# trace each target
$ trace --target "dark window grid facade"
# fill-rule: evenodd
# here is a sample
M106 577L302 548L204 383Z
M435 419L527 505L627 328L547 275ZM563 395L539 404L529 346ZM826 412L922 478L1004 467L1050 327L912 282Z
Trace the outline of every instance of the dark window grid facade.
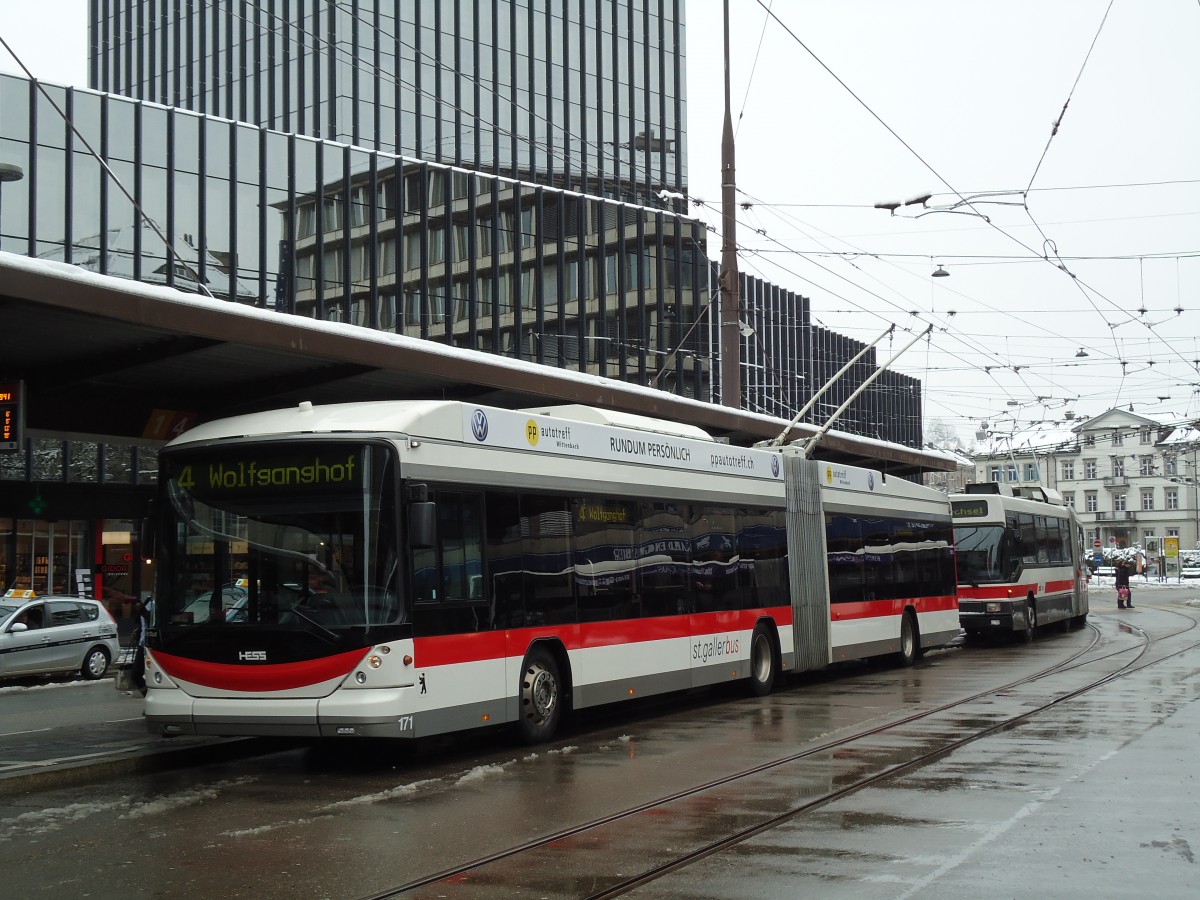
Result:
M799 351L809 312L808 299L742 272L740 282L742 322L750 331L740 335L743 406L750 410L789 419L795 415L811 396L811 380L803 355Z
M157 453L155 449L139 445L87 442L48 437L26 437L18 450L0 454L0 482L131 485L152 483L157 469Z
M492 5L456 0L128 0L91 0L89 72L94 89L277 129L626 200L642 202L664 188L682 192L686 188L683 0L572 0L536 7L516 1Z
M0 154L23 165L29 175L0 194L4 247L106 273L197 291L197 275L215 297L328 320L344 321L577 369L648 383L672 354L665 310L686 326L708 305L703 255L680 250L680 242L703 246L701 225L675 214L309 139L94 92L51 87L92 146L98 147L159 229L170 236L182 260L171 259L163 244L29 82L5 76L0 82L6 116L0 132ZM697 358L682 378L687 394L708 399L709 346L704 328L689 337ZM627 296L614 297L613 286L627 285ZM518 340L522 327L538 337Z
M0 159L22 165L28 174L0 192L0 244L4 249L73 263L89 270L197 291L197 274L213 296L285 312L376 328L646 384L711 401L718 311L711 299L712 274L702 224L668 212L278 132L94 92L50 87L85 136L136 194L145 212L172 241L182 261L170 258L162 243L28 80L0 75ZM754 334L743 339L747 408L790 416L862 344L810 325L806 299L744 276L745 311ZM920 383L887 372L853 407L838 429L920 446ZM830 412L874 369L869 356L825 398Z
M885 370L850 406L834 426L837 430L916 447L922 446L922 394L920 380L891 370ZM814 370L810 391L817 391L864 347L863 343L818 326L811 326L812 347L809 354ZM819 426L846 401L857 387L877 369L876 353L873 348L819 399L806 421Z

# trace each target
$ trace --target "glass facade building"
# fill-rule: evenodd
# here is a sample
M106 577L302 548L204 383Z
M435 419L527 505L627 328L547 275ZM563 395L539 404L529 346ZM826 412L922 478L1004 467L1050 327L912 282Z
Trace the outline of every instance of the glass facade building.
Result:
M281 131L563 187L591 195L644 202L663 189L682 192L686 184L685 31L684 0L514 0L494 4L460 0L90 0L91 88Z
M39 85L0 74L0 160L17 179L0 181L0 249L297 316L345 323L646 385L708 402L719 397L717 268L708 255L706 226L686 214L684 0L509 0L490 5L445 0L90 0L92 90ZM149 495L156 441L64 440L62 435L30 434L19 452L0 455L0 584L38 591L69 589L76 570L104 567L104 596L125 605L150 584L135 543L136 525ZM788 419L864 345L813 324L807 298L742 273L740 350L743 409ZM920 381L887 371L850 406L838 429L914 447L922 446ZM872 352L822 398L806 420L821 423L876 369Z
M0 75L0 160L22 167L24 178L0 186L0 249L79 265L92 271L166 285L285 313L353 324L644 384L705 401L717 394L715 271L708 259L704 224L675 212L311 138L81 89L45 86L54 105L27 79ZM862 345L811 324L807 299L743 273L741 358L744 409L791 417ZM886 372L849 410L840 429L911 446L921 443L919 381ZM875 368L869 354L809 418L821 422ZM143 217L86 148L85 141L98 151L141 209ZM78 133L55 110L63 110Z
M707 400L712 395L708 268L704 224L678 213L296 135L86 90L46 86L52 105L29 80L0 75L0 159L23 167L25 177L0 189L0 249L75 264L92 271L166 285L288 313L355 324L641 383L671 384L675 391ZM132 195L141 214L91 155L84 142L95 148ZM63 109L78 135L53 108Z

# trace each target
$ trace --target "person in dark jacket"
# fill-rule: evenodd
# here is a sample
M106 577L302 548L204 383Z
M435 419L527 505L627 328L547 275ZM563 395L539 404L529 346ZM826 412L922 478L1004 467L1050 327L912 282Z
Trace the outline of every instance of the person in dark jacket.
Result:
M1117 592L1118 608L1132 608L1130 582L1130 569L1127 561L1121 559L1117 564L1115 572L1115 585Z
M145 644L146 632L149 626L150 611L144 601L134 601L133 610L135 618L135 646L133 662L133 680L136 688L144 697L146 693L145 672Z

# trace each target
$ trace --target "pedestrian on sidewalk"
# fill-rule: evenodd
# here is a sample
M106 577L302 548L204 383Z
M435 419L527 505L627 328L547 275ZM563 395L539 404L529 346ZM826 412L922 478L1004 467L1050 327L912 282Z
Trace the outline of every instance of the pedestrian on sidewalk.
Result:
M1114 581L1117 593L1117 608L1132 608L1130 582L1130 570L1127 560L1120 560L1117 564Z
M138 600L133 603L133 613L135 625L135 643L132 674L135 687L144 697L146 693L145 670L145 642L146 634L149 624L149 613L143 601Z

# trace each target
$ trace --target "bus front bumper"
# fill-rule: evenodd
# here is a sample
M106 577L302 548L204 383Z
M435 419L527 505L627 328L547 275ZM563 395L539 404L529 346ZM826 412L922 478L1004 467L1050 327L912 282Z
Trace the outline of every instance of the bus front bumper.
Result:
M962 601L959 616L960 627L969 632L1007 632L1023 630L1028 626L1024 607L1005 602L996 609L994 603L992 611L987 609L988 604L981 602L969 605Z
M329 697L296 699L196 698L179 689L152 689L146 695L145 714L148 731L164 735L265 736L298 737L335 737L342 736L412 738L416 736L415 715L397 712L408 708L409 688L337 692Z

